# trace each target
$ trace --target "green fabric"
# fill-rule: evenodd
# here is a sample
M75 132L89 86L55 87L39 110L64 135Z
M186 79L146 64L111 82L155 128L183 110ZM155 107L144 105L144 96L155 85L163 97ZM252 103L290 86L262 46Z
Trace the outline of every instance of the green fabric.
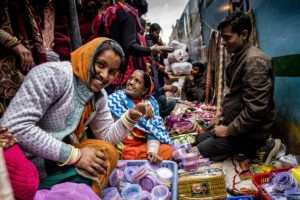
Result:
M172 137L172 139L174 142L174 144L179 144L190 143L194 143L195 141L195 133L186 133L188 134L184 134Z
M61 171L57 171L57 173L54 173L50 175L45 178L41 179L40 180L39 190L42 189L49 189L54 185L65 182L82 183L84 183L90 186L92 185L92 181L89 179L85 178L81 176L76 172L74 167L69 167L71 168L66 169L62 174Z

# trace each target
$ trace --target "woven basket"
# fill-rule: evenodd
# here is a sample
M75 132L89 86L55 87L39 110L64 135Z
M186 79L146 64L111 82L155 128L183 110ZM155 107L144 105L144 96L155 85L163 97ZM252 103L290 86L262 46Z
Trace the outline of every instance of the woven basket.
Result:
M188 200L199 199L206 200L204 199L217 200L222 199L222 200L226 199L227 195L226 192L226 188L224 179L224 175L222 171L215 171L208 173L190 172L190 173L183 170L182 172L180 169L180 172L178 180L178 200Z

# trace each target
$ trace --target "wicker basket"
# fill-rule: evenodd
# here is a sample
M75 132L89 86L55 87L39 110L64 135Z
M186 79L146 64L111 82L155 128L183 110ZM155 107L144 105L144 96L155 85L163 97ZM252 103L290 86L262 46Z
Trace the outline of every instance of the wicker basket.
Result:
M182 173L179 174L178 183L178 200L187 200L200 199L204 200L208 199L213 200L222 200L226 199L227 195L226 193L226 189L223 172L219 170L208 173L190 172L190 173L183 170L178 170Z

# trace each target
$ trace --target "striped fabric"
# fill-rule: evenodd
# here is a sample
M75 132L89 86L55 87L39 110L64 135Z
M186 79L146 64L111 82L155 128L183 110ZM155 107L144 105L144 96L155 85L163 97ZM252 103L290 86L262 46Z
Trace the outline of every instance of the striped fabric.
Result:
M147 137L150 139L154 139L158 140L162 143L169 144L167 145L172 145L173 141L170 139L169 134L166 130L162 119L159 114L159 110L158 105L155 99L151 96L148 99L151 104L154 110L154 115L153 119L145 120L143 116L135 127L147 133ZM120 118L127 110L133 108L135 105L130 98L126 95L125 90L120 90L108 96L108 105L112 113L116 118Z

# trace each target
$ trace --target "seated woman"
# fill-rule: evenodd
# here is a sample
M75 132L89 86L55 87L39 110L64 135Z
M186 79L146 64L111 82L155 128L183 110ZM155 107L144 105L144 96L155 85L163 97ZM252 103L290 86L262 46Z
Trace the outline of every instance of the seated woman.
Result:
M71 182L84 183L91 186L94 191L99 195L101 190L105 187L109 175L116 166L118 159L117 151L112 144L116 144L128 134L143 115L148 116L150 108L144 103L137 104L115 122L107 105L107 95L104 89L114 80L119 73L123 73L125 69L123 64L124 54L119 44L112 40L105 38L96 38L71 53L71 62L50 62L34 67L28 74L24 82L1 119L0 126L5 127L16 137L22 150L26 151L26 156L34 163L38 170L40 181L39 189L48 189L56 184L64 182ZM94 139L87 139L85 131L88 126L92 130Z
M155 163L164 160L171 159L173 150L171 146L174 142L170 139L169 135L164 126L163 119L160 117L158 105L154 97L150 96L153 90L154 86L149 75L141 70L135 70L129 78L126 84L126 90L120 90L108 96L108 105L113 115L117 118L119 118L130 109L134 108L139 102L145 102L148 106L153 108L154 112L153 118L147 121L142 117L131 132L122 141L124 147L122 150L122 154L121 159L127 160L142 159L147 159L151 162Z

